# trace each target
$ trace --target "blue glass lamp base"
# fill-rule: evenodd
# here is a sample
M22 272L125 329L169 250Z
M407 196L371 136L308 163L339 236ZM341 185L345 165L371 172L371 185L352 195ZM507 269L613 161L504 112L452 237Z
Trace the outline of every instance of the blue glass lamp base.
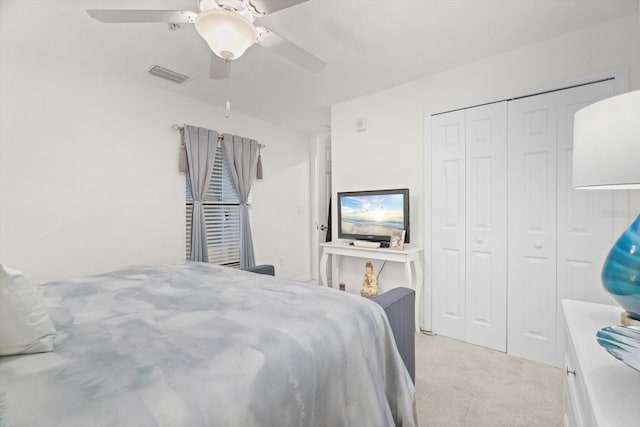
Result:
M605 290L610 293L617 303L625 309L629 317L636 320L640 320L640 214L636 219L617 241L612 248L604 264L602 274L602 280Z

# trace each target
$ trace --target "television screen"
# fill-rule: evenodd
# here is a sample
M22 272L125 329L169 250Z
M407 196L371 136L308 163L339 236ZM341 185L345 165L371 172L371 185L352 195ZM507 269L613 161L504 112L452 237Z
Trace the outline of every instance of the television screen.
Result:
M406 230L405 243L409 243L409 189L399 189L395 190L362 191L352 192L338 192L338 238L377 241L389 241L393 230Z

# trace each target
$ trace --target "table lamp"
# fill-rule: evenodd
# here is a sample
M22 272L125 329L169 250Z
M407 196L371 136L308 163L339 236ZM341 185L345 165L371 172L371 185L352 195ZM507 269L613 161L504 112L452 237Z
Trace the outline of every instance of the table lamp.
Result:
M574 119L573 176L573 187L577 189L640 189L640 91L634 91L606 99L587 106L576 113ZM622 316L640 322L640 214L613 246L605 261L602 272L602 281L605 289L626 312Z

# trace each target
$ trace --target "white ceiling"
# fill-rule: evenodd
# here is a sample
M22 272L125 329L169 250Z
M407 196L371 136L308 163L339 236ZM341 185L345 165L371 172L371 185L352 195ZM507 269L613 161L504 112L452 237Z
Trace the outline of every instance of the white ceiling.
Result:
M521 46L571 32L628 14L638 13L638 0L312 0L267 16L261 23L325 60L329 65L318 74L312 74L259 46L253 46L239 59L232 64L230 93L233 110L284 126L310 133L322 132L321 126L329 123L331 105L413 80ZM170 31L166 24L104 24L90 18L84 11L89 8L122 9L169 9L198 11L196 0L0 0L0 23L5 41L61 56L70 61L104 69L223 107L227 94L226 82L208 80L210 52L191 24L184 24L179 31ZM176 85L148 75L145 71L155 63L192 77L186 84Z

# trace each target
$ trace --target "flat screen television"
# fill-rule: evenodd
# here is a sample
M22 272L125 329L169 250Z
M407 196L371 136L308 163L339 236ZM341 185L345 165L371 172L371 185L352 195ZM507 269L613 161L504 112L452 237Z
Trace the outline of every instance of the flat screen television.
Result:
M409 198L409 189L393 189L389 190L361 191L338 192L337 208L338 224L338 238L347 239L364 240L378 242L389 242L393 230L405 230L405 243L410 243Z

